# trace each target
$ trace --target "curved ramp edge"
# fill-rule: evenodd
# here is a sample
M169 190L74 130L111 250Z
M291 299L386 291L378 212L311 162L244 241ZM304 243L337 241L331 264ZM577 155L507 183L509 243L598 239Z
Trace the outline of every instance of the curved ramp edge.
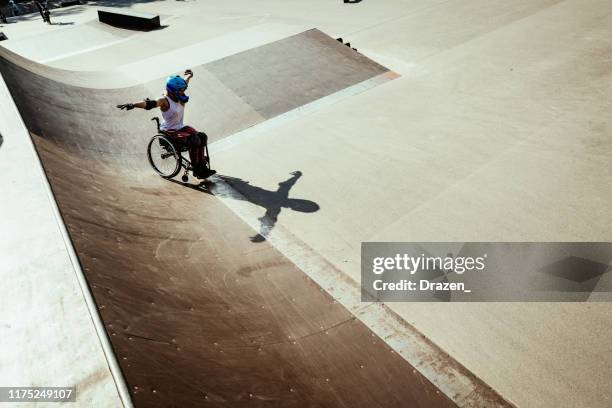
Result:
M25 319L31 324L44 319L44 327L37 330L12 330L1 337L15 346L4 348L4 353L14 356L24 345L26 350L40 349L32 362L29 356L17 359L6 357L5 362L16 361L20 368L12 368L10 364L5 365L3 384L11 384L25 375L22 381L34 381L18 385L32 386L38 384L59 385L57 381L77 380L74 384L60 384L77 387L77 394L93 405L118 403L127 408L132 407L129 392L88 286L43 167L29 134L1 74L0 75L1 131L15 146L3 159L0 155L1 182L7 195L13 191L11 203L4 201L0 208L12 215L4 218L5 226L1 229L10 233L15 247L0 246L3 262L7 268L3 281L14 283L3 285L2 298L11 304L1 307L12 318L11 310L19 310L19 320ZM15 182L15 165L37 168L39 177ZM116 393L114 397L105 371L98 363L104 359ZM41 345L62 345L66 352L46 348ZM57 370L61 370L70 364L71 370L58 375L52 375ZM53 322L61 311L63 318L60 326ZM36 207L36 215L26 211L33 203ZM53 362L41 367L40 359ZM10 319L4 321L10 327ZM14 206L21 206L16 212Z

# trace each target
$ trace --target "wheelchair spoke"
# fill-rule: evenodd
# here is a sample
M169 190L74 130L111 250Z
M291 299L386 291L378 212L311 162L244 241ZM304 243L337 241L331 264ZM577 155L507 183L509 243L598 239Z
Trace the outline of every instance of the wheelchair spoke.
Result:
M149 161L154 170L163 177L170 178L175 176L180 171L181 165L181 157L169 139L162 135L155 135L149 143L147 152Z

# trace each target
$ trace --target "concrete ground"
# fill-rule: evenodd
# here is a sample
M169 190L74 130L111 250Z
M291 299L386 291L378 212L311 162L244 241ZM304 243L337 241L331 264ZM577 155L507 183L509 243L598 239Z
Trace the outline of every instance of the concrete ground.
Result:
M306 216L284 209L275 228L285 230L354 280L358 280L360 242L368 241L610 241L612 214L608 208L612 193L612 141L609 130L610 102L605 99L611 88L608 39L612 30L612 4L608 1L450 1L366 1L356 4L322 2L290 3L278 1L225 3L169 2L134 4L135 9L156 12L167 18L169 27L154 33L125 33L100 27L86 6L53 18L70 26L47 26L33 19L0 28L10 37L4 45L26 57L61 68L76 70L118 70L129 65L132 73L159 54L176 55L178 47L198 47L199 42L217 40L222 49L227 38L247 31L286 32L314 26L333 36L342 36L367 56L402 75L397 79L292 120L279 120L232 145L212 146L215 164L222 172L272 191L286 174L297 169L304 174L290 194L317 202L322 210ZM607 407L612 403L608 382L612 358L608 337L611 308L606 304L427 304L391 304L399 315L507 399L519 406ZM190 54L183 60L191 65L208 61L207 56ZM240 214L253 226L263 210ZM168 67L178 71L176 59L168 58ZM89 47L80 42L84 37L93 39Z

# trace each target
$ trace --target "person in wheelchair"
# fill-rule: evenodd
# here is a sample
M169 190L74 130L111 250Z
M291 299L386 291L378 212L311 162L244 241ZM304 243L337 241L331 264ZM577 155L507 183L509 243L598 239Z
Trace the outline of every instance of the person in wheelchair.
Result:
M163 120L160 126L160 130L168 134L179 147L184 146L188 146L190 159L193 169L193 173L196 178L204 179L216 173L217 172L207 167L204 155L204 149L207 143L207 135L203 132L199 132L191 126L184 125L183 121L185 104L188 102L189 98L185 93L189 83L193 76L193 72L189 69L184 72L185 79L178 75L168 77L166 83L166 94L157 100L146 99L142 101L117 105L117 108L121 109L130 110L134 108L140 108L148 110L156 108L160 108Z

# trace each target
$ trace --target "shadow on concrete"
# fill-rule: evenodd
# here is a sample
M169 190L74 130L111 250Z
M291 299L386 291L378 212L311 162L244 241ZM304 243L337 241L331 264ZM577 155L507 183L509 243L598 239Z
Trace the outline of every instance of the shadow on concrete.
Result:
M3 10L9 19L8 23L16 23L24 21L42 20L40 13L37 9L32 8L24 11L18 15L14 15L10 9L5 9ZM83 5L79 6L74 6L67 8L54 8L51 3L49 3L50 17L51 19L59 17L67 16L80 13L86 10L87 6Z
M233 189L240 194L236 194L215 187L214 182L206 181L198 185L194 185L181 183L175 180L169 180L175 183L219 197L247 201L263 208L266 210L265 214L259 218L260 224L259 233L251 237L250 240L255 243L264 242L269 233L274 227L283 208L287 208L297 212L312 213L317 211L321 208L317 203L310 200L289 198L289 193L291 189L302 175L302 171L294 171L288 179L279 183L276 191L267 190L257 186L251 185L249 181L242 180L242 179L224 175L217 175Z
M245 200L266 209L265 214L259 218L260 224L260 228L259 233L249 239L253 242L263 242L274 227L283 208L288 208L294 211L309 213L315 212L320 209L319 205L313 201L301 199L289 198L289 193L291 189L302 175L301 171L294 171L288 179L279 183L276 191L267 190L260 187L251 185L250 182L237 178L220 175L219 177L240 194L236 195L225 194L215 191L214 194L218 196L222 195L232 199Z
M150 32L162 30L170 26L166 25L160 25L159 27L151 28L145 28L129 27L122 25L99 22L100 24L104 24L113 27L124 30L133 31L146 32Z
M0 148L2 146L3 142L3 138L1 134L0 135Z
M91 1L81 0L81 5L66 7L67 8L60 7L59 1L51 1L47 2L48 9L51 10L51 18L71 15L83 12L87 8L105 7L128 8L136 4L145 3L151 3L161 0L103 0ZM17 1L14 6L0 0L0 8L6 16L10 18L10 22L29 21L37 19L40 15L33 2L30 1L26 2Z

